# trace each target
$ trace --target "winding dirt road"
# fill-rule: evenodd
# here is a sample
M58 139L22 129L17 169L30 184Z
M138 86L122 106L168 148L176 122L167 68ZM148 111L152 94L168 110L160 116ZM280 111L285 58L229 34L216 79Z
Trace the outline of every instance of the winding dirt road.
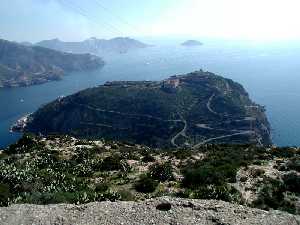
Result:
M242 132L241 132L229 135L225 135L221 136L208 139L204 140L204 141L199 143L194 146L193 145L193 149L199 148L199 147L212 141L226 138L235 136L244 135L251 135L256 132L252 131L244 131Z
M175 142L178 137L181 136L187 137L186 132L187 126L187 122L180 114L180 116L182 120L181 120L184 124L184 128L171 139L171 144L176 147L178 147L178 146Z
M215 94L213 94L209 99L206 106L207 106L207 109L212 113L216 115L219 115L219 113L215 112L211 107L211 103L213 99L215 96Z

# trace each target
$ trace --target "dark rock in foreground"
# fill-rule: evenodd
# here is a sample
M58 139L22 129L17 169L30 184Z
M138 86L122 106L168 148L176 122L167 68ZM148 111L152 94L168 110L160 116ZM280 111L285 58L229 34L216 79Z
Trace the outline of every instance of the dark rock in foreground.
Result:
M202 225L282 225L299 225L296 216L277 211L273 211L269 212L214 200L189 200L170 198L159 198L145 201L146 202L111 202L91 203L84 205L66 205L66 204L42 206L36 205L13 205L7 208L0 208L0 224L4 224L17 225L21 224L25 225L38 224L58 224L62 225L77 224L93 225L100 224L120 225L123 224L137 225L144 224L159 224L164 225L168 224L189 225L193 224ZM171 209L167 211L157 209L157 206L167 203L171 204Z

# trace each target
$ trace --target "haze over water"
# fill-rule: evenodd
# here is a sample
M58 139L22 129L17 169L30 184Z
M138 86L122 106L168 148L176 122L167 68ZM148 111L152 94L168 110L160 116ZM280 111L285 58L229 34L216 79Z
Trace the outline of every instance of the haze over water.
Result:
M21 135L9 133L9 127L20 117L37 109L42 105L62 95L66 96L86 88L96 86L110 80L160 80L176 74L182 74L201 69L209 71L234 80L242 84L255 102L266 106L268 118L271 124L274 144L281 146L292 145L300 146L300 140L299 136L300 130L300 106L299 102L300 94L300 65L299 61L300 55L300 44L283 42L274 44L250 43L245 42L205 41L203 46L190 48L180 46L181 41L159 41L149 40L145 42L157 45L150 48L133 51L123 54L108 55L104 57L106 64L104 68L96 71L76 73L65 76L62 81L46 83L46 84L22 88L0 89L0 101L1 105L0 116L0 147L5 147L9 144L15 142Z

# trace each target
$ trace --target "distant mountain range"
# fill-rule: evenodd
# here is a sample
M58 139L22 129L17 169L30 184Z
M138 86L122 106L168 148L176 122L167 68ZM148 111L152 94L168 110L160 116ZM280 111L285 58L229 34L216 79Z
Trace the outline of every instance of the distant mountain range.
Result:
M104 138L131 142L156 147L190 147L194 148L209 143L257 143L262 145L271 143L268 121L264 113L264 108L252 102L247 93L241 85L229 79L226 79L208 72L198 71L185 75L172 77L166 80L154 82L147 81L131 82L113 82L100 86L82 91L73 95L59 99L43 107L29 117L25 130L34 133L50 134L55 133L68 134L80 137Z
M199 46L203 45L203 43L199 41L195 40L189 40L184 42L180 45L185 46Z
M100 55L107 53L125 53L131 50L149 47L150 46L134 39L128 38L119 37L107 40L103 39L92 38L79 42L65 42L58 39L46 40L36 43L36 45L60 51L72 53L89 53L93 54Z
M59 80L66 72L95 69L103 66L104 62L101 58L88 54L74 55L76 54L65 53L38 46L30 46L27 42L27 45L21 44L0 39L0 87L12 87L25 86L43 83L53 80Z

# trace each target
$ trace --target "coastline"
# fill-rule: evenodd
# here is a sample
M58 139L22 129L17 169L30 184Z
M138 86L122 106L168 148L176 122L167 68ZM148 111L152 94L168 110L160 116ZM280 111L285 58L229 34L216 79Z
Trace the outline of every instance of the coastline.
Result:
M21 133L22 132L23 132L31 118L32 114L33 113L28 113L30 114L27 114L19 119L12 125L10 129L10 133L17 132Z

